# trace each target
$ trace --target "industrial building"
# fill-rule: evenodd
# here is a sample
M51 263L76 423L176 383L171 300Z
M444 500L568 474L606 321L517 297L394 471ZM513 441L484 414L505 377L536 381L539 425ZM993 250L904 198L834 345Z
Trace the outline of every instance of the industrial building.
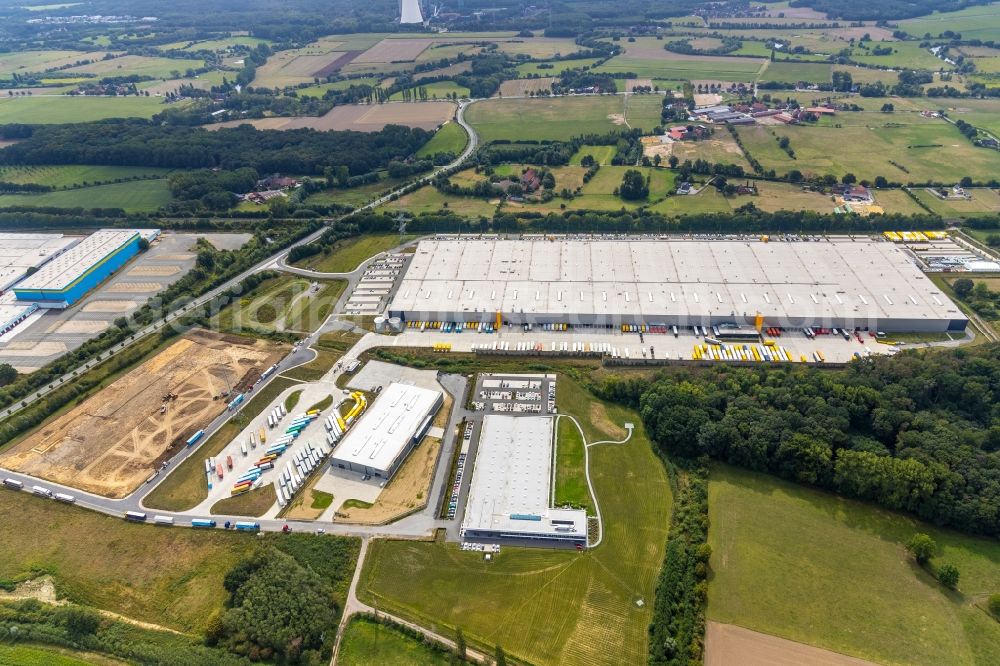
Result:
M731 324L757 326L759 314L764 326L790 328L816 327L892 331L963 331L968 321L958 307L929 280L906 249L880 239L840 237L780 241L764 238L733 240L639 238L623 240L573 238L539 239L441 239L421 241L389 307L389 314L406 320L477 323L544 324L616 328L624 324L690 327Z
M142 238L150 240L158 236L158 230L108 230L97 231L49 261L31 275L14 285L14 292L18 300L34 302L45 308L66 308L70 306L124 265L139 252Z
M59 233L5 233L0 233L0 294L7 292L13 285L46 263L80 242L81 237L65 236Z
M331 467L388 479L392 477L406 457L425 435L436 413L443 403L442 392L400 383L394 383L387 386L354 426L349 429L334 449L331 459Z
M511 540L536 545L555 545L559 544L587 546L587 518L585 510L552 508L550 504L552 476L554 418L550 416L526 416L486 415L484 420L461 532L463 538L481 540Z

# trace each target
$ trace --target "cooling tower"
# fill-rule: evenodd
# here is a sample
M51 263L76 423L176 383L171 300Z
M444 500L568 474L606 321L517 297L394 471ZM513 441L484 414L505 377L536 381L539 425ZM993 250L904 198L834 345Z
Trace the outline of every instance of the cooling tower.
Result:
M423 19L419 2L419 0L402 0L400 24L418 24L423 23Z

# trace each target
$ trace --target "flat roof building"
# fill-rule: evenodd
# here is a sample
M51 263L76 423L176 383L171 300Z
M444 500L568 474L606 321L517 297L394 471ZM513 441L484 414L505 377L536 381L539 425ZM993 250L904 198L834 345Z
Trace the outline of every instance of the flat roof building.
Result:
M4 293L34 269L38 268L81 241L80 237L65 236L59 233L10 233L2 232L0 236L0 294Z
M524 416L486 415L484 419L464 518L461 531L463 538L483 540L515 540L537 545L562 543L583 546L587 545L587 518L585 510L552 508L550 504L552 475L554 418L549 416Z
M97 231L48 262L37 271L17 284L14 289L18 300L38 302L42 307L59 308L69 307L113 273L139 252L142 237L156 237L158 230L108 230Z
M389 307L389 315L417 321L493 322L498 312L507 323L557 323L616 328L622 324L713 325L728 323L754 325L759 312L766 326L876 329L887 331L963 331L968 321L958 307L930 281L903 247L870 238L833 237L822 240L793 241L673 239L594 240L569 238L554 240L449 239L421 241Z
M334 449L331 458L332 467L390 479L409 453L425 435L437 411L443 403L442 392L394 382L384 389L354 426L350 428Z

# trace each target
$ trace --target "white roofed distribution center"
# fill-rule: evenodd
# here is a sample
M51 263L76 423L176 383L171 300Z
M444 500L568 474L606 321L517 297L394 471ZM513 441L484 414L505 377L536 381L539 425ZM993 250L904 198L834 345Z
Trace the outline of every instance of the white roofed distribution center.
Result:
M437 411L443 403L443 396L441 392L402 383L394 383L386 387L354 426L350 428L334 449L330 467L390 479L413 448L417 445L429 428Z
M962 312L920 269L904 247L870 237L843 237L795 241L676 239L595 240L582 238L538 239L441 239L421 241L388 310L389 314L410 321L494 322L498 313L504 322L515 324L567 323L572 325L617 327L623 324L707 326L729 323L755 325L759 313L765 326L792 328L816 327L894 331L963 331L968 321Z
M549 416L524 416L486 415L484 419L461 533L464 539L489 540L515 540L536 545L555 545L559 543L587 546L587 516L584 510L551 508L550 501L553 465L553 446L554 418Z

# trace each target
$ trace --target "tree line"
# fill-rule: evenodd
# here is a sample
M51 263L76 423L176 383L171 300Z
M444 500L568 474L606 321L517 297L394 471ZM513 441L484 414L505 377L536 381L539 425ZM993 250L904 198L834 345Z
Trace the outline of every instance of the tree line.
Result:
M907 511L933 523L995 538L1000 532L1000 344L971 349L959 349L927 353L905 352L893 357L872 357L835 371L807 368L730 368L664 371L651 381L610 376L597 389L604 398L620 400L638 409L656 446L667 455L689 458L708 456L728 463L837 492L848 497L872 501L891 509Z
M33 128L29 137L0 151L0 164L83 164L183 168L216 168L234 170L246 167L261 173L277 172L322 175L326 167L346 166L350 175L359 175L383 168L392 160L406 160L430 140L433 133L423 129L388 125L378 132L295 130L258 130L248 125L211 131L199 128L157 126L144 120L115 120L86 124L37 126Z

